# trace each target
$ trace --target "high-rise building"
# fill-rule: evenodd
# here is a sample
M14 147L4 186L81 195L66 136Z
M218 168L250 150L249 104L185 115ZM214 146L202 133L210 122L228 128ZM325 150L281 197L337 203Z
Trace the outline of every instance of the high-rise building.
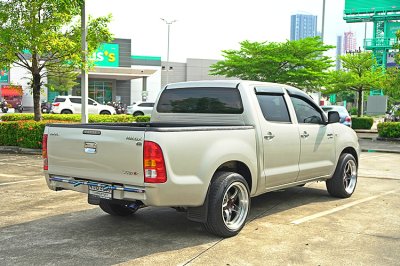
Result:
M318 36L317 33L317 16L312 15L300 14L296 14L291 16L291 31L290 40L297 40L302 39L308 37L313 37Z
M342 54L342 38L343 40L342 36L337 36L336 53L336 70L342 69L341 68L341 61L340 57Z
M358 51L357 42L355 35L355 33L348 31L349 32L344 32L343 46L343 50L346 54L347 53Z

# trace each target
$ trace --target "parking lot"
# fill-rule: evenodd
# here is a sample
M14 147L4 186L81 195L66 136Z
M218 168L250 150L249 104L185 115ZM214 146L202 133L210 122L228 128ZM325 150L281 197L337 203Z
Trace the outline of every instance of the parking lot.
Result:
M362 153L356 193L350 199L338 199L330 197L326 191L324 183L317 183L266 194L252 199L252 207L250 217L245 227L237 237L222 239L209 234L198 224L188 221L184 213L168 208L145 208L128 218L116 218L103 213L98 207L87 204L86 195L68 191L55 192L48 189L41 171L42 160L39 155L22 155L0 154L0 265L111 265L115 264L132 265L400 265L400 170L400 154L378 153Z

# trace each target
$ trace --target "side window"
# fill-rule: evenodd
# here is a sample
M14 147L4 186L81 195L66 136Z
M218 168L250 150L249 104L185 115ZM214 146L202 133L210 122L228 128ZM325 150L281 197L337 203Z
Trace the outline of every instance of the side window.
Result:
M72 103L81 104L81 99L79 98L70 98L70 100Z
M67 100L64 98L55 98L54 102L64 102Z
M94 101L90 99L88 99L88 104L90 105L94 105Z
M319 124L323 124L324 119L323 118L320 112L311 104L304 100L300 98L295 97L291 97L292 102L295 110L298 121L298 123L306 123Z
M273 94L257 94L257 98L263 114L265 118L267 121L284 122L291 122L287 106L283 95Z

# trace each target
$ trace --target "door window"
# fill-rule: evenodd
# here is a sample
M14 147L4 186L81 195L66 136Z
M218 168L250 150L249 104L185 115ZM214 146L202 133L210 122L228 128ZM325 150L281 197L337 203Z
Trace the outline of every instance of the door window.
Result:
M295 111L297 117L298 123L303 123L320 124L324 124L324 120L322 115L318 109L308 101L304 99L292 96L291 98Z
M265 119L268 121L279 122L291 122L287 106L283 95L273 94L257 94L257 98L261 109Z

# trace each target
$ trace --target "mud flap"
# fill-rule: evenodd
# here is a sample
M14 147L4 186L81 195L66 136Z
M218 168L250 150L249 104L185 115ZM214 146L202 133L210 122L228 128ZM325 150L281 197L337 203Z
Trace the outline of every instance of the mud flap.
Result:
M191 221L203 223L205 223L207 222L208 210L208 192L205 200L202 206L196 207L189 207L187 211L187 219Z

